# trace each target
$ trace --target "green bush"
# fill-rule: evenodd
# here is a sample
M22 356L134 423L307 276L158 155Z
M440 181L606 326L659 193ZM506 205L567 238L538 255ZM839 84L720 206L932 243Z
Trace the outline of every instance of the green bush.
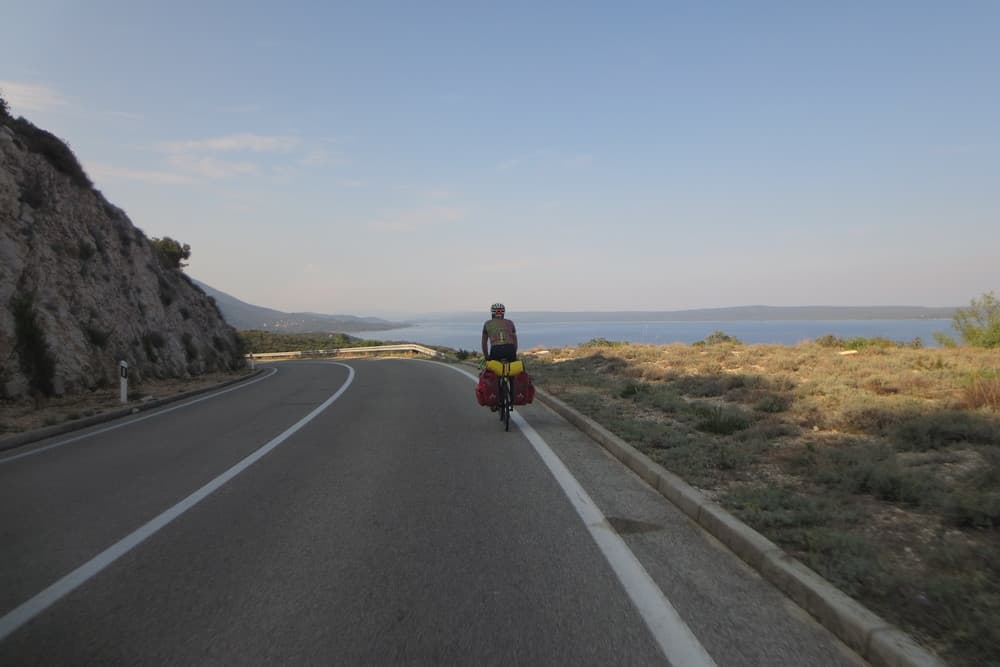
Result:
M882 337L874 337L868 338L864 337L842 338L828 334L814 340L819 346L829 348L858 349L873 348L888 349L886 348L911 347L918 349L924 345L918 337L908 344L892 340Z
M362 340L342 333L315 333L289 334L258 330L244 330L237 333L246 353L252 352L259 353L311 350L378 345L382 342Z
M1000 491L982 492L972 490L965 490L950 497L946 503L945 512L950 521L958 527L988 529L1000 528Z
M646 388L643 383L630 382L625 385L618 395L622 398L630 398L635 397L644 392Z
M162 266L169 269L179 269L187 266L183 261L189 259L191 252L189 244L183 244L169 237L153 238L150 241Z
M762 412L773 413L783 412L789 408L791 404L791 400L788 396L770 393L766 393L757 399L753 406L757 410Z
M974 347L991 348L1000 348L1000 301L992 291L982 295L979 299L972 299L968 308L958 308L953 317L953 328L965 343ZM935 333L935 339L942 345L948 347L954 346L954 340L945 334Z
M747 428L753 423L753 418L740 409L706 404L692 404L692 408L699 418L695 426L696 430L721 435L728 435Z
M797 491L777 486L758 484L738 489L725 497L726 504L740 518L758 529L794 527L798 528L825 524L836 510L832 503L826 499L807 496Z
M624 341L612 341L602 337L597 338L593 338L579 346L583 348L606 347L622 347L628 345L628 343Z
M742 344L741 340L720 330L716 330L704 339L691 344L699 347L700 346L713 345L726 343L735 344Z
M878 550L863 536L849 533L823 526L802 531L797 536L804 552L803 559L805 564L848 594L856 597L863 592L882 594L893 586L892 576L879 561Z
M922 415L915 415L904 417L889 429L889 435L900 450L921 451L943 449L953 444L979 444L1000 446L1000 420L992 419L984 415L955 410Z

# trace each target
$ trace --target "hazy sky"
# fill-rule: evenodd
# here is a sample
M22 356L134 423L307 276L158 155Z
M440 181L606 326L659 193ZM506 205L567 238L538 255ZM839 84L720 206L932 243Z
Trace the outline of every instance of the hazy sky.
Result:
M0 89L14 112L67 140L100 190L150 236L170 236L192 245L189 274L241 299L272 308L366 315L405 311L487 310L498 299L510 310L655 310L742 305L960 305L1000 285L1000 1L730 2L291 2L287 3L4 0L0 25Z

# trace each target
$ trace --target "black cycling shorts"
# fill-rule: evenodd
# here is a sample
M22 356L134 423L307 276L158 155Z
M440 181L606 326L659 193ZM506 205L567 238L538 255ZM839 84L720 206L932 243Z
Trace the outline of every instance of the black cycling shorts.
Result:
M516 354L517 350L516 345L509 343L491 346L488 358L489 360L506 361L515 361L517 358Z

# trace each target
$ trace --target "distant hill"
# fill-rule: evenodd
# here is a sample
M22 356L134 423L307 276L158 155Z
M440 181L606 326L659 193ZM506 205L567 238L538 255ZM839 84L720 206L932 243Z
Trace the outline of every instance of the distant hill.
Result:
M218 290L200 281L193 280L208 295L214 298L225 320L232 326L239 330L248 330L252 329L288 333L310 333L315 332L344 333L389 330L411 326L407 323L393 322L379 318L348 315L309 313L290 313L253 305Z

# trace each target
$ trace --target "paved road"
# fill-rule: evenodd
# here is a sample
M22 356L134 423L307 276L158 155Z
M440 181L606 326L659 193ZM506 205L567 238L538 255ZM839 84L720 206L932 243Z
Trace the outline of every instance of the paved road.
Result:
M858 665L861 661L596 445L540 405L516 412L519 428L507 434L473 399L472 381L456 368L429 362L384 359L343 362L292 362L274 365L274 373L230 391L0 454L0 664L344 664L683 665Z

